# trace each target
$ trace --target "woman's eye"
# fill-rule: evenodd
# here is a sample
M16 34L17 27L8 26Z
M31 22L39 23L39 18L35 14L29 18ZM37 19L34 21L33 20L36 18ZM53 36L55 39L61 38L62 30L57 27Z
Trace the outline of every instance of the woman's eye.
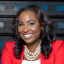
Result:
M23 26L23 24L19 24L19 26Z
M29 23L29 25L34 25L36 23Z

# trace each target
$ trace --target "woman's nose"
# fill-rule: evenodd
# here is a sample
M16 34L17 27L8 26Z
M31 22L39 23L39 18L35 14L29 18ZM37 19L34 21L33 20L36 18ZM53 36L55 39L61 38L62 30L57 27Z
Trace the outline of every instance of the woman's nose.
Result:
M25 32L25 33L29 31L29 27L27 25L25 26L24 27L23 32Z

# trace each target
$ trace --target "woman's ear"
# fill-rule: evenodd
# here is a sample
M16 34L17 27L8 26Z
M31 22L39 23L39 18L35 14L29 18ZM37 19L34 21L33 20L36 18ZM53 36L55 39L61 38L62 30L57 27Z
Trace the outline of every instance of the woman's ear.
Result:
M43 21L41 24L41 29L45 29L44 28L46 25L45 21L44 23Z
M43 30L43 28L45 27L41 26L41 30Z
M45 28L44 27L44 23L41 23L41 29Z

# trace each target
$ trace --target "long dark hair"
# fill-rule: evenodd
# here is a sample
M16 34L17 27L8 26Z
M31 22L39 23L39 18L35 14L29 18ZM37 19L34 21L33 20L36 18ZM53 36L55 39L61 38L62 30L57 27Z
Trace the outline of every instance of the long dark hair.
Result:
M20 56L22 53L23 49L23 45L25 45L25 43L21 37L19 35L18 31L18 27L19 15L24 11L34 11L36 14L38 19L41 26L43 26L43 29L41 31L41 40L42 38L41 47L41 51L43 55L44 55L46 59L50 57L49 56L52 51L52 45L51 44L52 42L55 38L54 33L54 29L53 24L46 14L41 8L36 5L29 5L31 6L24 7L18 11L18 13L16 15L12 24L15 26L14 31L13 29L14 34L13 38L15 39L16 43L14 49L14 53L16 54L14 54L17 59L18 59L22 58Z

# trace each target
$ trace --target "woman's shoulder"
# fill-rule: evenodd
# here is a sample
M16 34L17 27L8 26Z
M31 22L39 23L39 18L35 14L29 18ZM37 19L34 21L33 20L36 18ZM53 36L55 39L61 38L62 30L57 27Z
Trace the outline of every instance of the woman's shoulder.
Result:
M52 49L56 51L61 50L59 49L64 48L64 41L62 40L56 40L52 42Z
M5 45L5 49L9 51L9 52L13 52L12 51L14 47L16 42L14 41L8 41L10 42L6 42Z
M59 46L63 44L64 44L64 41L62 40L56 40L52 41L52 46Z
M15 45L15 41L9 41L5 43L5 47L9 47L7 48L11 47L14 47Z

